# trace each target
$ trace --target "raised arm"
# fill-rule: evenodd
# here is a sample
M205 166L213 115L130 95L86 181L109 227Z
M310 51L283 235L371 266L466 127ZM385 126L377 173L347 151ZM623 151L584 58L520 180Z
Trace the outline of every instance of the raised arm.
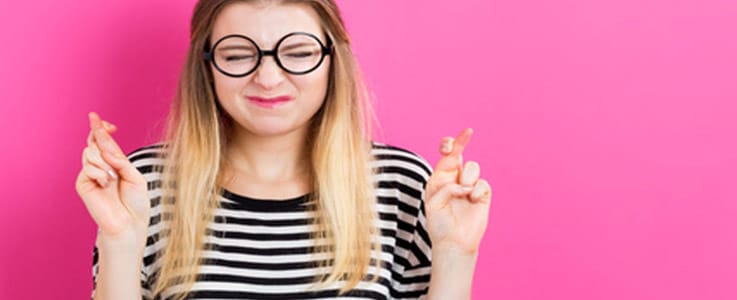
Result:
M441 144L440 151L442 155L426 185L426 200L425 204L427 228L432 244L432 261L431 278L427 299L470 299L472 282L480 242L486 229L491 199L491 188L486 180L480 178L480 165L472 160L464 164L462 154L472 135L471 128L463 130L456 138L447 137Z
M115 126L101 120L97 114L90 112L90 133L82 156L82 169L77 177L76 190L99 229L96 244L98 252L97 274L95 281L94 299L129 299L142 299L140 279L143 252L145 245L150 212L150 205L145 178L130 162L110 134L116 130Z

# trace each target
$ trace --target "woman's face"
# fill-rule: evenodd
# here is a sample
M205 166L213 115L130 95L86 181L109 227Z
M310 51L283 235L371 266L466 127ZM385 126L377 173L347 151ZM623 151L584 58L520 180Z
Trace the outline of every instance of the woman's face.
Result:
M318 68L309 73L301 75L293 75L280 68L272 56L264 56L256 70L244 77L230 77L220 72L210 63L215 90L219 102L229 116L241 127L236 130L244 130L249 134L261 136L283 135L305 127L324 102L327 88L331 58L328 54ZM269 5L245 3L236 3L226 6L216 18L211 37L210 46L222 37L232 34L240 34L251 38L262 51L274 49L278 41L287 34L294 32L306 32L315 35L325 45L326 39L321 29L318 15L308 6L299 4L279 5ZM292 100L266 103L255 98L274 99L278 97L285 97Z

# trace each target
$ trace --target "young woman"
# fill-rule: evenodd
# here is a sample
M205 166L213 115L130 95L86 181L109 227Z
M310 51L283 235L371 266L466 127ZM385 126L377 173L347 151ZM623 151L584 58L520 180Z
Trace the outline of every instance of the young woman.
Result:
M371 141L370 110L349 39L337 7L333 0L263 1L200 0L195 7L191 25L191 42L164 141L124 154L111 136L116 127L90 112L90 131L76 188L99 229L94 252L94 299L306 299L347 297L353 299L470 299L471 284L480 241L486 227L492 189L480 176L477 162L463 162L462 153L473 132L468 128L455 137L445 137L441 143L441 157L433 171L424 159L405 149Z

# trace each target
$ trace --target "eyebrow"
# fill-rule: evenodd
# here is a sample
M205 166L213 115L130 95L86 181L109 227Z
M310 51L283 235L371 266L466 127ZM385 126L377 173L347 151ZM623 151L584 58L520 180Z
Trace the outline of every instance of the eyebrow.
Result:
M282 45L282 50L289 50L295 48L297 48L303 46L307 46L314 45L316 44L305 42L301 43L299 43L283 46Z
M228 46L222 46L217 48L220 50L251 50L255 48L251 46L235 45L230 45Z

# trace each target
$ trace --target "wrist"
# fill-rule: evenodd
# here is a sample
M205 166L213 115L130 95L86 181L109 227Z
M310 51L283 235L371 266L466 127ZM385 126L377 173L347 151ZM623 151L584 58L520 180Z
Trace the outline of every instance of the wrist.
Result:
M453 259L462 260L473 260L475 261L478 256L478 248L472 250L464 249L452 244L432 244L432 255L433 257Z
M126 253L130 254L134 253L142 255L146 242L146 233L136 233L132 232L111 236L100 232L97 237L96 241L96 245L100 252L109 253Z
M462 274L473 274L478 256L478 252L471 253L453 248L439 248L441 249L432 248L432 265L434 270L442 270L446 272Z
M428 293L428 299L470 299L472 285L478 253L478 251L474 251L470 252L453 246L433 245L432 252L432 261L430 287Z

